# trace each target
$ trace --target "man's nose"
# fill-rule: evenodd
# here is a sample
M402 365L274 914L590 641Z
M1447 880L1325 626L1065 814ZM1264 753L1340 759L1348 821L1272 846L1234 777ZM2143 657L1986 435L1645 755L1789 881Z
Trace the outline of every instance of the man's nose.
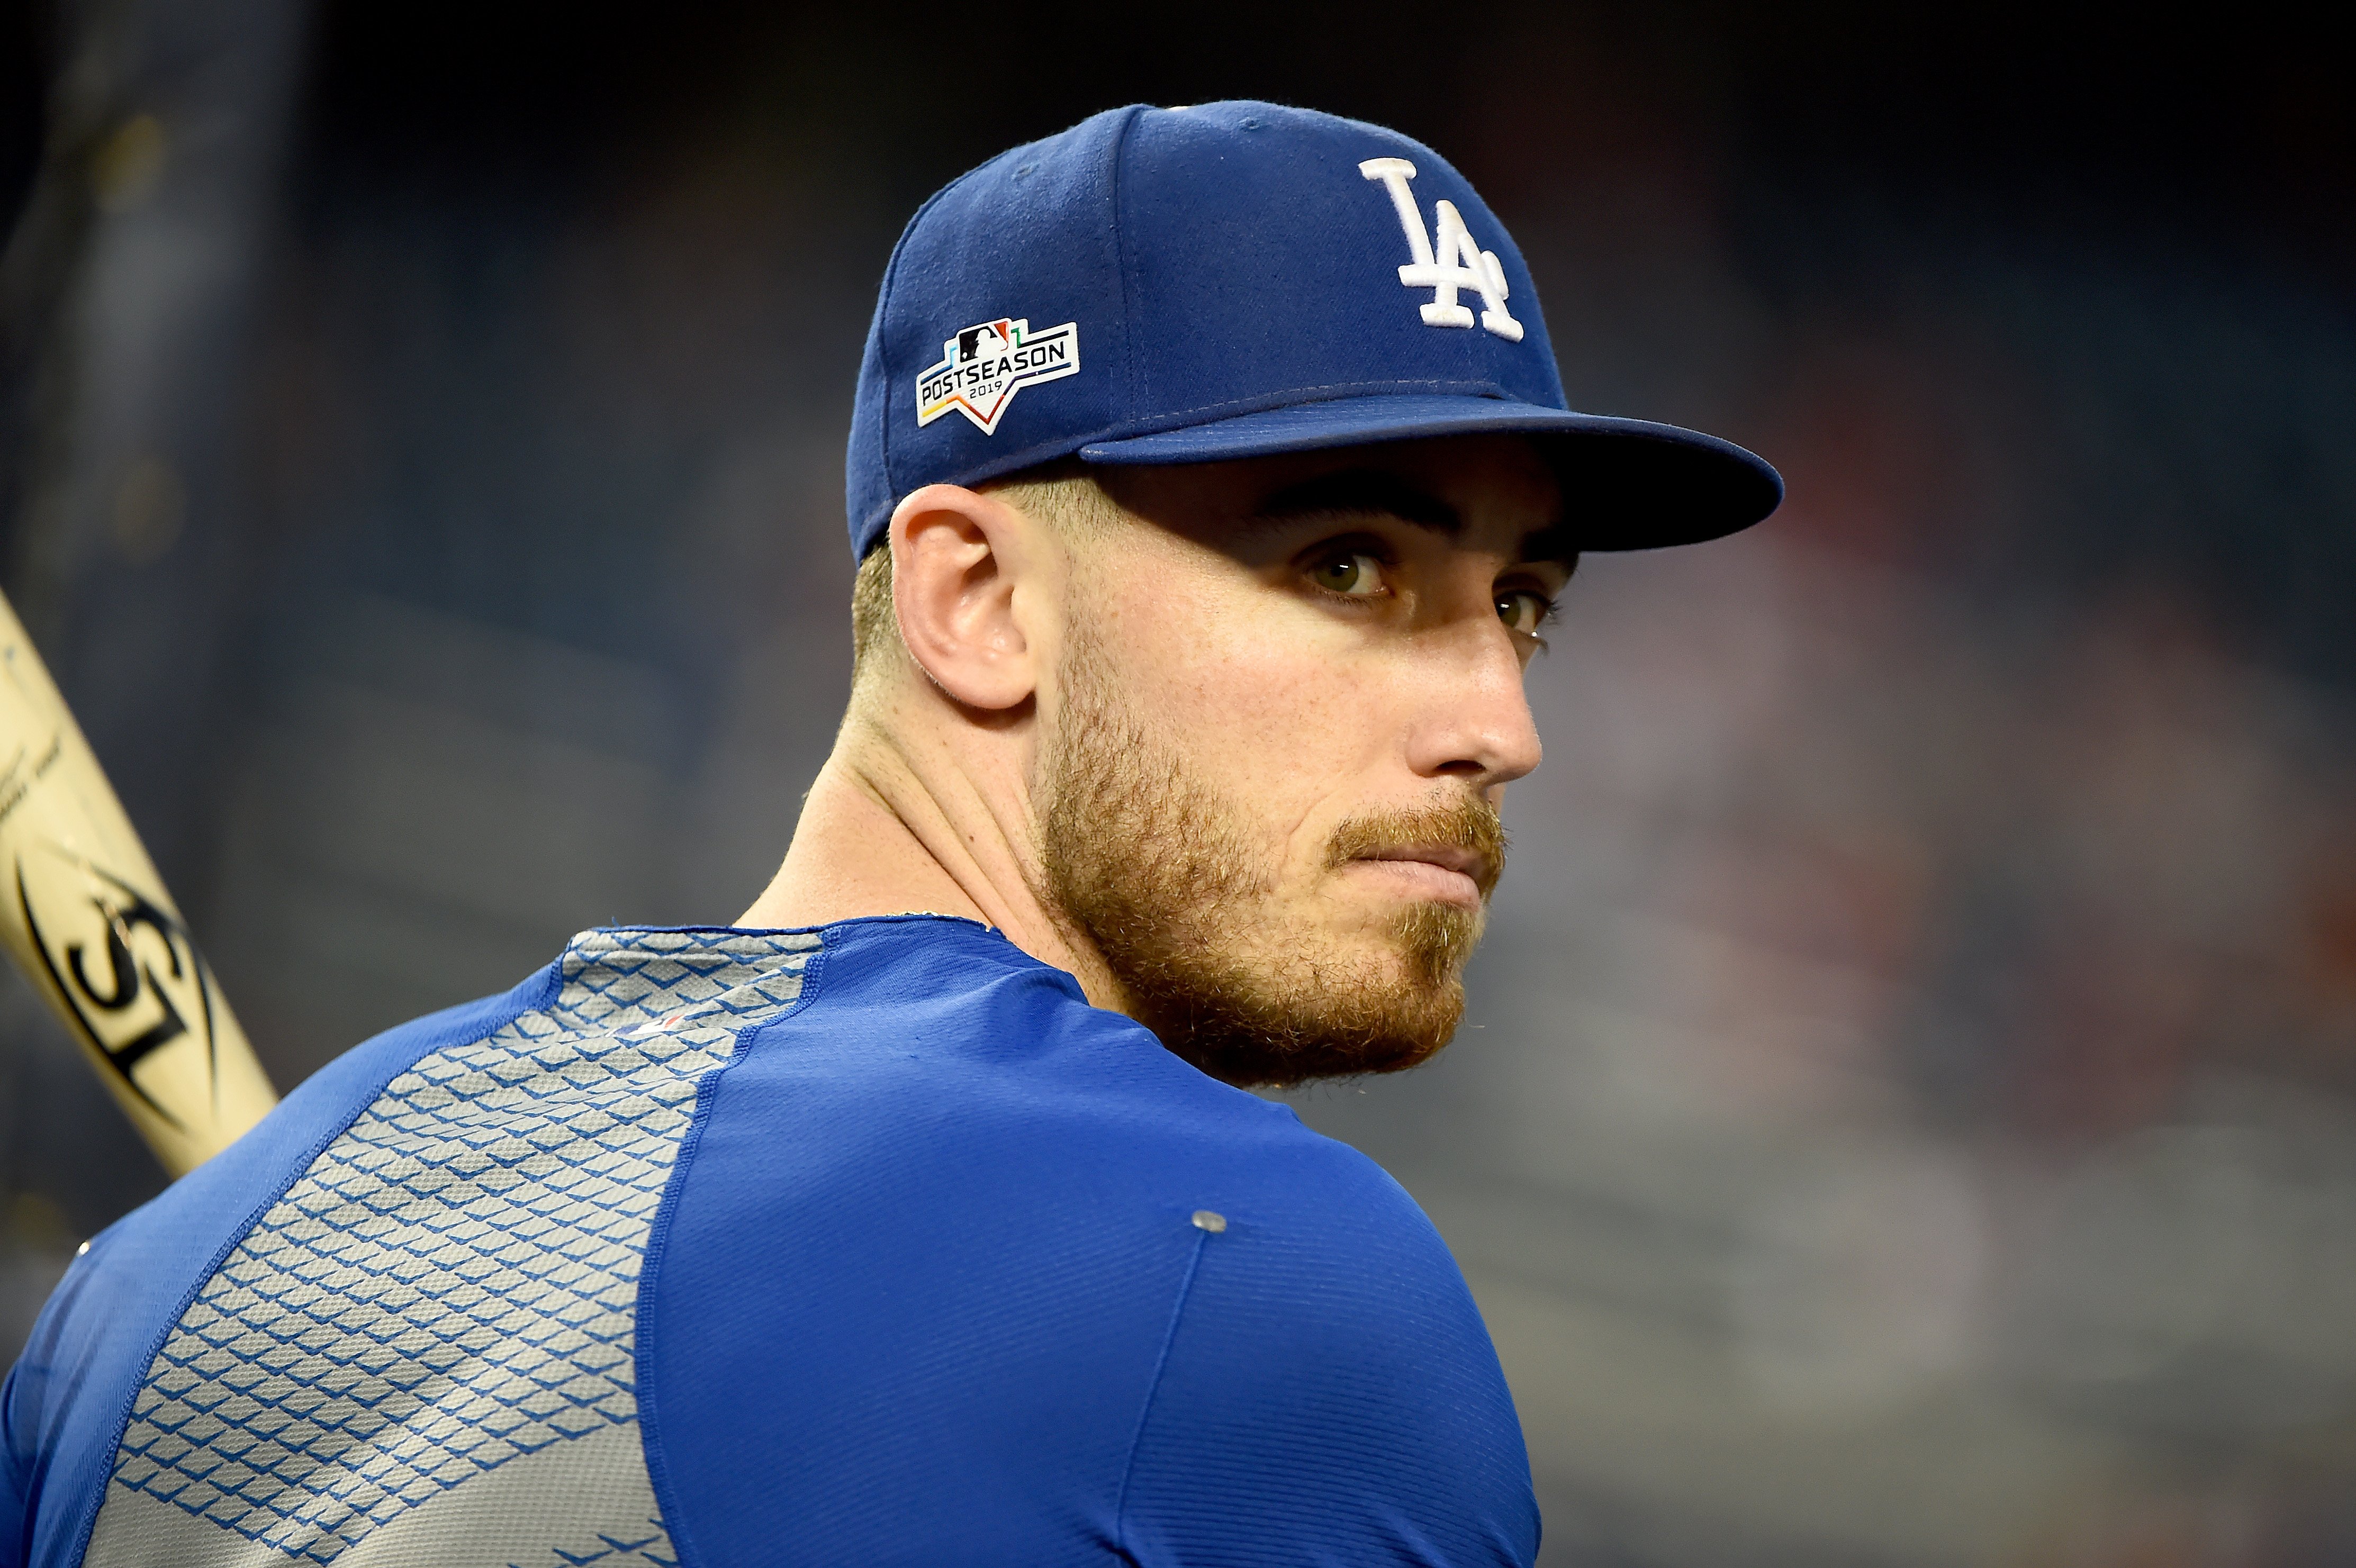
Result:
M1410 734L1408 763L1419 776L1461 778L1478 790L1497 787L1532 773L1541 761L1542 746L1526 695L1521 655L1507 629L1492 617L1484 624L1462 624L1429 635L1417 680L1416 718Z

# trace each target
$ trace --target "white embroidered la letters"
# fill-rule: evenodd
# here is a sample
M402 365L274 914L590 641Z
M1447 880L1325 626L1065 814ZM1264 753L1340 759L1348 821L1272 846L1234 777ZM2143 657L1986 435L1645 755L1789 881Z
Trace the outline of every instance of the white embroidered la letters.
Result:
M1070 322L1033 334L1026 318L1001 319L964 328L945 342L943 360L925 370L917 379L917 423L925 426L954 407L987 435L992 433L1017 390L1025 386L1070 376L1079 369L1076 323Z
M1486 304L1478 320L1489 332L1511 341L1520 341L1525 329L1507 311L1508 285L1497 256L1475 245L1456 207L1444 197L1437 202L1438 232L1436 247L1408 186L1417 173L1409 160L1379 156L1358 165L1363 178L1381 181L1388 192L1406 235L1412 261L1398 269L1400 282L1408 288L1433 288L1433 301L1419 307L1422 321L1435 326L1472 327L1475 319L1470 309L1457 303L1459 288L1476 289Z

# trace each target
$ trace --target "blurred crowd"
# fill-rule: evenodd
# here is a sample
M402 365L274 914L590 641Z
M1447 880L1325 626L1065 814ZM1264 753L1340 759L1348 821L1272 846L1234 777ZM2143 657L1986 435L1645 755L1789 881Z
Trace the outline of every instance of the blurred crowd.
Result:
M1515 846L1459 1041L1426 1070L1291 1095L1304 1118L1382 1158L1432 1213L1472 1279L1521 1405L1556 1564L2230 1568L2344 1562L2356 1527L2356 316L2334 253L2290 219L2155 174L2185 133L2086 133L2115 164L2063 172L1957 167L1977 123L1883 145L1852 133L1902 95L1838 12L1794 11L1774 67L1818 59L1809 112L1850 117L1854 158L1827 162L1825 128L1762 97L1741 7L1699 8L1683 33L1513 7L1426 51L1320 44L1270 17L1247 57L1074 42L1055 97L928 139L853 90L893 39L856 20L709 22L543 58L433 5L407 16L284 0L61 9L46 163L13 236L5 584L50 656L283 1090L374 1029L514 982L587 924L729 919L766 880L831 733L849 669L840 455L860 339L892 235L926 190L984 155L1113 101L1258 92L1390 120L1451 154L1514 228L1537 277L1575 404L1723 430L1783 466L1792 501L1755 533L1701 549L1584 561L1532 680L1548 760L1508 801ZM0 1355L12 1352L73 1245L161 1180L23 986L0 976ZM2084 123L2012 101L2006 156Z

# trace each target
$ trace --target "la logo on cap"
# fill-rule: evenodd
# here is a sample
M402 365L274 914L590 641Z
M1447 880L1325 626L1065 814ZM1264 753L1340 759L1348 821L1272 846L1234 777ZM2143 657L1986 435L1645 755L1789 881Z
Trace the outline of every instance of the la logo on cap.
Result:
M1398 269L1401 283L1410 289L1433 288L1433 301L1421 306L1420 318L1429 325L1470 328L1476 321L1471 310L1458 303L1458 290L1470 287L1481 293L1486 307L1479 317L1480 325L1496 336L1517 343L1524 336L1523 326L1507 311L1508 286L1498 256L1474 243L1454 203L1442 197L1437 204L1438 230L1436 246L1408 185L1418 173L1410 161L1398 157L1376 157L1357 165L1364 178L1381 181L1389 194L1406 236L1413 261Z

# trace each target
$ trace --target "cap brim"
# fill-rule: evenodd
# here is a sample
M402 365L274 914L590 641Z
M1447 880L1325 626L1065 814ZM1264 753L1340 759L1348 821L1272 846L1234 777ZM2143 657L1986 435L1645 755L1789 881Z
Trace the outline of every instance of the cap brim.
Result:
M1360 397L1285 406L1191 426L1087 444L1077 454L1087 463L1177 465L1438 436L1510 432L1533 436L1556 466L1564 490L1565 517L1583 550L1634 549L1701 542L1745 528L1772 513L1783 496L1783 482L1770 464L1738 445L1694 431L1643 421L1573 412L1495 398L1426 394Z

